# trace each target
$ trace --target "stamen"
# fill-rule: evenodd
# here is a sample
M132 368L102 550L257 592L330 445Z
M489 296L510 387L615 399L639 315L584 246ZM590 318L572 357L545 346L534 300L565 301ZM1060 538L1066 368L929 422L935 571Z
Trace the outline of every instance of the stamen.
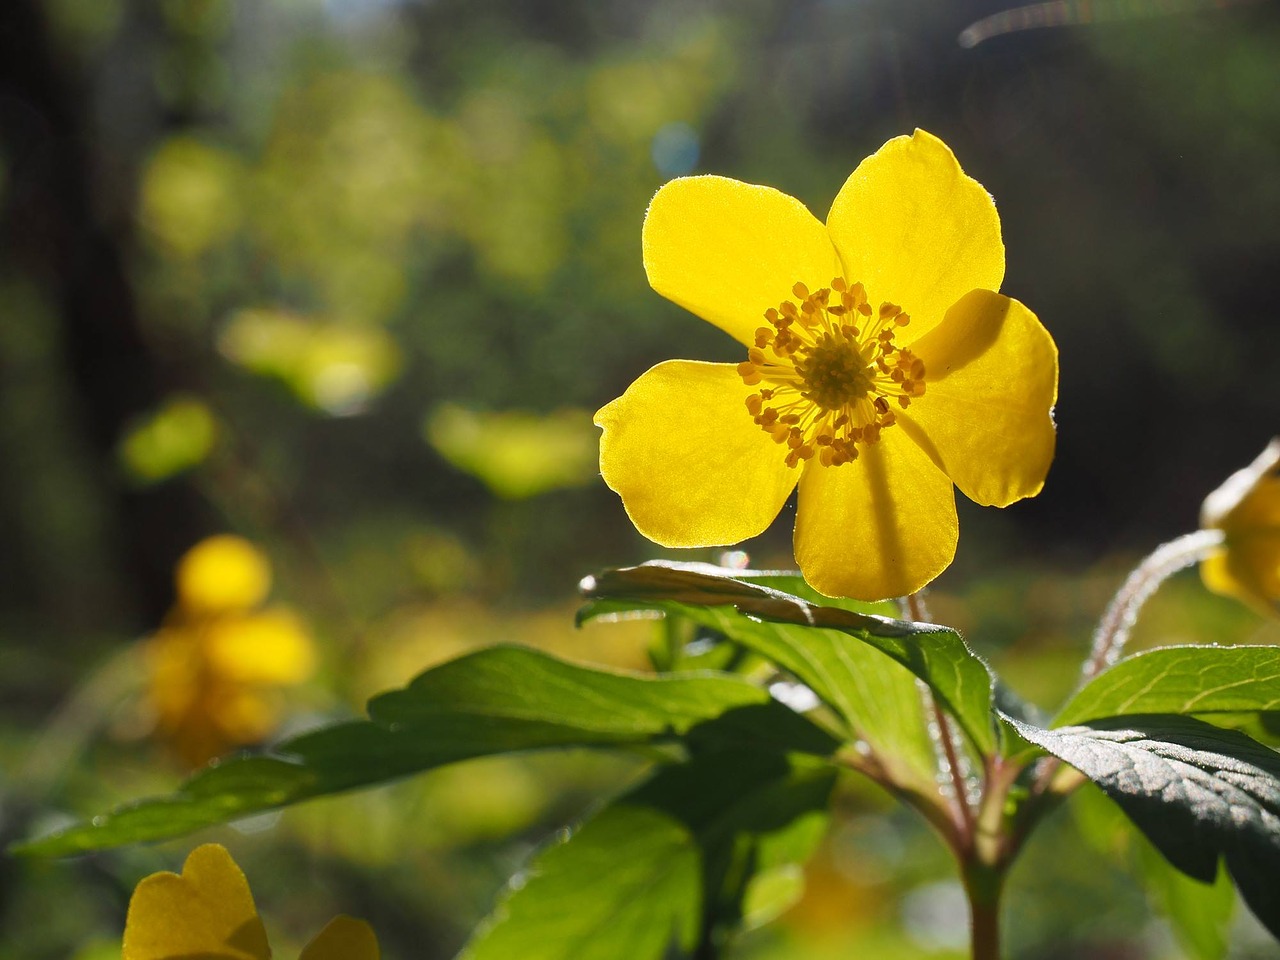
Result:
M889 401L895 400L902 410L925 393L926 370L922 360L894 342L897 330L910 324L910 316L897 305L886 300L873 310L864 285L837 277L828 286L812 291L800 281L791 288L795 301L785 301L763 313L767 325L757 328L747 359L736 367L745 385L762 387L746 398L746 408L756 424L787 450L784 460L790 468L814 459L823 467L838 466L857 460L860 448L879 442L882 432L897 422Z

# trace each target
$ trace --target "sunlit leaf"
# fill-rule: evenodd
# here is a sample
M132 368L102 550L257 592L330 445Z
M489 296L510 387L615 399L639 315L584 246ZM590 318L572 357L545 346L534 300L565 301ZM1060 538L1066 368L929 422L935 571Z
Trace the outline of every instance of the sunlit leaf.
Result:
M1203 883L1175 870L1144 838L1136 837L1134 847L1135 859L1142 881L1157 909L1165 917L1181 946L1193 960L1221 960L1226 956L1229 943L1229 929L1236 902L1235 892L1226 871L1220 869L1211 885Z
M826 766L751 753L719 752L698 755L689 763L660 769L651 780L610 806L569 837L544 851L515 883L491 919L463 953L465 960L505 960L518 955L526 960L607 960L624 955L630 960L658 960L677 947L681 955L714 955L744 918L744 897L755 874L807 856L821 829L835 772Z
M578 615L581 620L642 609L682 615L720 632L778 664L806 684L853 725L881 707L875 698L888 693L887 710L892 714L894 699L906 710L907 693L901 683L871 676L863 652L872 648L902 666L929 685L945 708L952 712L977 748L986 754L995 750L991 710L992 682L989 670L954 631L940 626L908 622L831 605L815 603L777 589L736 578L736 571L703 565L654 562L640 566L607 571L583 582L583 591L591 601ZM901 750L920 743L919 730L902 730Z
M1262 646L1223 647L1186 645L1145 651L1121 661L1100 674L1071 698L1054 720L1055 726L1067 726L1099 718L1132 714L1171 713L1244 713L1280 710L1280 647Z
M405 689L377 696L370 704L371 720L334 725L282 742L270 754L229 759L196 775L173 794L132 804L25 845L26 853L64 855L140 841L164 839L267 810L350 789L371 786L461 760L509 752L560 747L628 748L684 741L694 750L746 745L763 753L798 751L829 754L837 741L748 682L730 675L711 673L661 676L621 673L574 665L536 651L512 646L481 650L425 672Z
M642 960L663 957L673 941L687 948L696 937L700 879L696 848L687 827L670 817L650 808L616 805L580 829L568 843L548 849L533 867L532 876L517 875L517 886L487 927L462 955L470 960L505 960L510 957L609 960L618 956L618 943L627 943L627 955Z

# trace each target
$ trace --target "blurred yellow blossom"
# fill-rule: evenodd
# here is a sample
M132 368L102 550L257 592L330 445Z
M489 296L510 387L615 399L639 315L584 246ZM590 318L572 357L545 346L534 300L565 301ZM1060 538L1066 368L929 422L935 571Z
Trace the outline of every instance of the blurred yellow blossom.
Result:
M256 546L241 537L225 534L208 537L185 553L178 563L175 575L179 606L189 614L239 613L257 606L265 599L271 584L271 569L266 557Z
M1280 612L1280 438L1276 438L1248 467L1236 472L1206 498L1202 508L1201 523L1203 528L1222 531L1223 544L1201 562L1201 573L1206 586L1215 592L1240 599L1266 614L1274 615Z
M742 364L667 361L648 370L618 399L599 410L601 472L642 534L667 547L696 547L736 543L765 531L798 484L795 556L808 581L823 593L873 600L913 593L935 577L953 560L958 532L953 485L980 504L1002 506L1040 492L1056 444L1052 412L1057 390L1057 346L1033 313L1017 301L996 293L1004 274L1004 251L995 204L982 186L964 174L948 146L920 130L890 141L860 164L837 195L825 226L798 201L775 190L708 175L669 181L653 198L643 228L643 259L653 289L724 330L748 348Z
M267 559L254 545L237 536L219 535L198 543L179 562L176 573L178 601L162 629L146 643L150 678L149 699L156 716L157 731L184 763L194 767L236 746L258 742L271 733L279 719L274 688L303 683L314 670L314 653L309 633L296 614L282 606L259 608L270 589L271 571Z
M208 843L195 849L187 858L181 874L158 872L140 880L129 903L121 960L269 960L272 954L245 876L223 846ZM298 960L378 960L380 954L375 934L366 922L338 915L302 951Z

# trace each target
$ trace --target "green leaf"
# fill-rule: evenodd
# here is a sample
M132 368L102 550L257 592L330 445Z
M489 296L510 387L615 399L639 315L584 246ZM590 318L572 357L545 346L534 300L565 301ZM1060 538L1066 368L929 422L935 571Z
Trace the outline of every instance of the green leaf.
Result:
M821 606L834 607L858 613L893 619L900 615L900 607L896 601L890 600L871 602L842 597L827 597L812 588L798 571L770 571L716 567L712 565L690 564L694 569L704 569L742 581L776 590Z
M1227 950L1230 923L1237 899L1229 875L1219 866L1215 880L1210 886L1193 879L1173 867L1126 817L1122 810L1092 783L1086 783L1071 796L1071 813L1081 837L1097 856L1112 856L1120 849L1127 849L1129 865L1144 888L1153 909L1165 919L1189 960L1222 960Z
M821 831L835 772L823 764L735 751L699 755L690 763L661 768L651 779L604 810L571 835L539 854L527 872L518 876L498 908L462 954L462 960L609 960L624 955L630 960L658 960L672 953L713 955L742 920L745 894L753 877L794 857L806 857Z
M1219 869L1214 883L1207 885L1191 878L1175 869L1142 837L1136 835L1134 850L1136 864L1144 885L1157 909L1166 919L1183 949L1193 960L1221 960L1226 956L1229 943L1229 929L1236 902L1235 894L1226 871Z
M995 752L991 672L954 630L939 626L907 622L829 604L818 604L763 584L737 578L738 571L708 566L654 561L637 567L610 570L584 581L581 588L590 601L579 614L579 621L647 609L685 616L757 652L797 677L864 735L880 726L867 712L919 712L908 704L905 686L869 675L874 658L859 656L860 648L847 640L850 636L894 661L928 684L943 707L952 713L981 754ZM900 731L903 750L919 742L919 730Z
M1280 755L1236 731L1225 730L1188 716L1150 715L1107 719L1085 726L1046 730L1009 719L1020 735L1083 772L1114 800L1173 866L1202 883L1213 883L1222 857L1247 904L1273 935L1280 939L1280 888L1274 880L1280 873Z
M932 721L920 684L912 672L871 644L849 644L843 635L833 632L824 637L830 677L844 675L836 690L823 700L832 704L876 755L887 778L901 787L913 786L928 795L936 790L938 762L929 726ZM849 598L828 598L814 590L798 572L720 570L724 574L791 595L811 603L894 620L900 609L894 600L870 603ZM763 629L794 634L794 642L814 646L814 631L802 627L779 624L762 624Z
M22 852L45 855L69 855L123 844L176 837L205 827L320 796L381 783L457 761L513 751L558 747L638 747L675 741L688 742L692 749L709 749L728 743L765 751L830 753L836 742L811 723L770 698L767 692L738 677L713 673L665 676L619 673L570 664L543 653L516 647L497 647L478 651L425 672L404 689L375 697L370 706L372 720L337 724L282 742L269 754L228 759L198 773L172 795L139 802L23 845Z
M1104 717L1159 713L1248 713L1280 710L1280 646L1178 646L1151 650L1127 658L1106 669L1072 697L1054 720L1054 726L1072 725Z
M657 676L609 671L572 664L534 650L520 647L496 647L467 655L421 674L405 688L375 696L368 705L370 719L393 730L411 729L471 754L476 751L497 752L543 745L560 745L567 737L576 744L586 735L594 742L632 742L636 737L671 732L682 734L695 724L719 715L727 708L768 702L767 694L755 686L729 675L703 674Z
M662 958L673 941L688 950L698 936L701 881L697 850L688 828L671 816L650 808L616 804L585 825L566 843L547 849L527 874L518 875L509 895L461 956L461 960L580 958L584 960L616 960L624 943L626 956L642 960Z

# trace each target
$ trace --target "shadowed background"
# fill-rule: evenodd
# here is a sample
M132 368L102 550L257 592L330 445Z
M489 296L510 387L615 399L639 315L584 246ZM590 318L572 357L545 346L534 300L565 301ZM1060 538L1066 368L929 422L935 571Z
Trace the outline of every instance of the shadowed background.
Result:
M285 729L355 712L363 698L470 646L512 639L615 665L642 666L645 628L571 630L574 583L594 568L661 555L638 536L596 473L592 411L662 358L740 360L741 347L648 290L640 259L640 225L649 196L669 177L704 171L780 187L822 217L846 175L888 138L921 126L942 138L998 202L1008 255L1004 290L1036 311L1061 348L1058 455L1042 496L1004 511L965 509L958 560L939 582L934 606L1031 695L1053 701L1127 561L1195 525L1201 498L1280 429L1275 306L1280 297L1280 6L1270 2L1045 4L1006 16L1001 3L834 0L720 2L365 0L9 0L0 11L0 837L174 784L178 768L157 738L136 678L111 682L113 661L157 628L174 602L173 565L201 537L230 529L260 544L274 561L276 597L302 612L318 648L318 678L288 695ZM477 763L381 793L292 812L235 850L287 944L341 909L373 919L391 956L449 956L531 846L628 775L634 765L573 757ZM951 955L942 850L882 798L851 790L852 824L830 843L799 906L743 948L750 956ZM186 844L64 864L0 864L0 922L8 958L111 956L131 884L146 870L177 866ZM1055 913L1031 868L1013 875L1041 912L1013 907L1014 947L1029 956L1079 955L1071 921L1093 896L1105 921L1090 948L1115 957L1179 957L1123 874L1072 867L1068 826L1035 849L1073 891L1072 909ZM1144 641L1276 639L1275 629L1186 579L1176 581L1153 613ZM756 564L789 564L790 505L770 533L745 547ZM35 745L55 744L66 760L30 790L22 785Z

